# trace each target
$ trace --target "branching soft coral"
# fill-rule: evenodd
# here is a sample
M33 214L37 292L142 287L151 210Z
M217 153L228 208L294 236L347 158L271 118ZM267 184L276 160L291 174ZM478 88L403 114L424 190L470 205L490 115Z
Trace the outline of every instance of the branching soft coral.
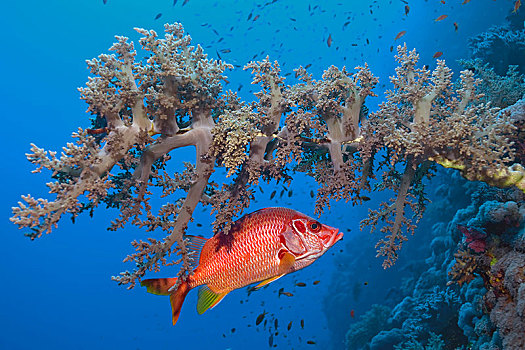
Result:
M396 75L391 79L394 86L377 112L369 114L364 103L378 82L366 64L352 71L330 66L317 81L301 67L295 71L300 83L287 85L278 63L266 59L245 65L253 74L252 84L260 86L252 103L243 102L232 92L223 93L224 71L233 66L208 58L200 46L194 47L180 24L165 25L165 35L161 38L152 30L136 29L142 36L139 42L146 55L142 60L126 37L119 37L110 50L115 53L87 61L92 75L80 92L94 118L92 128L75 133L76 144L69 144L60 158L33 145L29 160L40 169L49 169L57 181L48 184L54 201L24 196L25 202L14 208L11 220L21 228L29 228L32 240L56 226L65 212L75 216L88 209L92 212L102 202L121 211L110 227L115 230L131 223L148 231L164 231L164 239L150 238L133 242L135 252L125 259L136 263L135 270L121 273L115 280L131 288L148 271L158 271L162 265L183 264L178 276L183 278L191 272L195 262L184 235L197 204L210 205L215 216L214 232L228 233L234 218L248 208L255 194L254 187L261 181L291 182L295 172L304 172L314 177L319 185L315 211L320 214L334 199L359 204L366 200L365 191L392 190L395 194L390 203L382 203L362 224L374 228L382 222L385 236L378 244L378 255L385 257L384 267L394 264L407 232L412 232L425 207L424 181L431 176L436 163L459 169L465 177L503 186L519 185L521 180L511 181L510 164L515 151L506 135L513 132L508 116L480 100L475 88L477 82L468 71L462 72L458 88L452 84L451 72L441 60L433 72L417 67L418 55L404 46L398 48ZM171 175L166 167L173 149L195 147L195 164L183 163L185 170ZM154 214L150 187L157 187L168 200ZM226 167L228 176L214 183L211 178L217 165ZM170 260L170 254L180 256Z

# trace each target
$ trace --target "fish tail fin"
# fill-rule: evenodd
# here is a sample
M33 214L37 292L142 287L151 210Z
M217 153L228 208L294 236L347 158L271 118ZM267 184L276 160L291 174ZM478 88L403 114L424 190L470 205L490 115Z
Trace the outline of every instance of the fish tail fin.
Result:
M157 295L169 295L172 311L172 319L173 325L175 325L179 317L182 305L186 296L189 292L190 288L187 282L182 282L175 291L171 289L177 282L177 278L159 278L157 279L147 279L142 281L140 285L147 287L147 292Z
M182 282L179 286L175 292L170 295L170 299L172 311L172 322L174 326L176 324L179 317L182 305L190 289L187 282Z
M172 291L169 290L177 283L177 278L159 278L155 279L147 279L142 281L141 286L147 287L147 292L157 295L172 295Z

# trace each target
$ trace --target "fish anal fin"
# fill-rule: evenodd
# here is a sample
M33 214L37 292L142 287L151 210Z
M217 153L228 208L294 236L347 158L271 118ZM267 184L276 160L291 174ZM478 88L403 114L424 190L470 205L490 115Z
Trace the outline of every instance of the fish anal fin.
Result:
M216 293L211 290L208 286L202 286L199 290L198 295L197 310L198 314L202 314L209 309L211 309L217 305L229 292L220 293Z
M253 288L258 289L259 289L268 284L278 279L284 275L285 274L281 274L264 280L258 284Z

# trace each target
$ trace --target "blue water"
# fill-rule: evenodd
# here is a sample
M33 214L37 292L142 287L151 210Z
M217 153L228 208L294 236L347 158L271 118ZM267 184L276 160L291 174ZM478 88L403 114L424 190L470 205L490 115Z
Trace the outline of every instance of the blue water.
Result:
M49 174L30 174L33 166L24 158L31 142L45 149L61 150L78 126L90 127L85 103L79 99L77 88L84 85L89 75L85 61L107 51L117 34L139 39L134 27L153 29L162 34L164 23L181 22L196 44L200 43L211 57L242 66L253 58L279 60L284 75L297 66L311 64L310 72L317 79L329 65L353 67L367 62L380 81L376 92L380 96L366 101L373 111L380 101L397 64L389 47L403 42L420 53L421 63L435 67L434 52L442 51L447 64L456 74L460 70L457 59L469 57L468 38L504 21L513 6L513 0L476 0L462 6L460 1L409 1L410 13L405 17L403 1L278 1L264 6L265 1L216 1L190 0L183 7L183 1L159 0L141 1L133 0L37 1L7 1L1 5L0 18L3 30L0 61L3 130L0 168L2 179L0 277L0 349L229 349L265 349L269 347L270 325L277 318L279 335L273 335L273 343L283 349L320 348L344 348L344 331L373 305L386 303L389 289L399 285L400 266L384 271L373 247L379 237L359 230L359 221L385 197L375 197L361 206L353 207L343 202L335 204L318 219L345 232L345 238L311 267L285 277L248 296L246 289L235 290L214 309L200 316L195 311L196 291L191 292L185 302L179 323L173 328L168 298L148 294L140 287L129 290L112 281L110 276L134 267L121 261L132 249L130 241L148 236L135 226L114 232L105 230L118 213L100 206L92 218L82 214L73 225L67 216L53 233L31 242L8 219L21 194L46 197ZM317 185L300 173L293 179L293 195L268 199L272 189L282 187L273 183L264 186L249 211L269 206L288 206L313 216L314 204L308 193ZM429 217L403 249L398 265L404 266L414 258L424 259L429 252L424 230L432 227L433 219ZM237 68L226 73L230 83L224 88L235 90L246 102L254 99L250 73ZM199 207L189 232L210 237L213 218ZM255 326L255 318L266 311L267 326ZM292 292L294 297L276 295L280 288ZM173 276L177 269L163 268L163 276ZM177 154L193 161L193 150ZM402 30L408 31L405 36L394 42L394 37ZM435 18L445 13L450 16L436 23ZM362 296L354 299L344 296L353 292ZM307 283L307 287L296 287L297 282ZM328 48L327 41L330 34L333 41ZM289 322L293 323L291 330L285 330Z

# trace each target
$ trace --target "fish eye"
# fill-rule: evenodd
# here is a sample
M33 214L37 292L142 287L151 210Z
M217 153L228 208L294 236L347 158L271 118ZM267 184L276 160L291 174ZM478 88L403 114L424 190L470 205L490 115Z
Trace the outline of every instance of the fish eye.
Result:
M319 232L321 228L321 224L319 222L313 221L314 222L310 222L309 225L310 230L314 232Z

